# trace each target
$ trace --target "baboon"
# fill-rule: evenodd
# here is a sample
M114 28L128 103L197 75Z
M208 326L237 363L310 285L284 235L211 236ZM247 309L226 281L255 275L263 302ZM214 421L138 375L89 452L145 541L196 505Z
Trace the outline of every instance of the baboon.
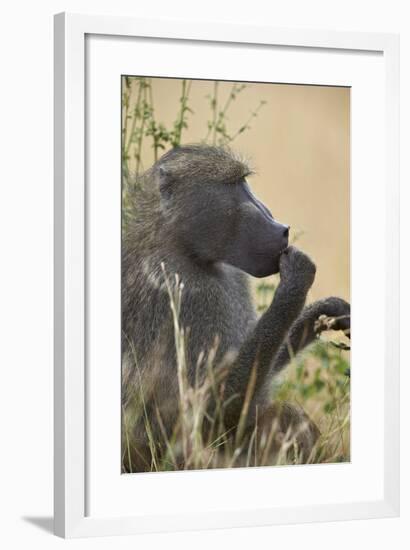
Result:
M221 389L224 405L224 428L235 435L243 410L243 403L248 400L245 429L251 429L258 417L259 425L265 428L277 419L282 432L297 424L303 424L298 441L306 460L318 436L318 429L298 406L286 405L284 414L280 415L278 405L271 402L270 392L272 380L286 365L293 355L313 341L317 332L315 323L322 314L335 318L333 329L348 329L350 325L350 305L340 298L330 297L304 307L307 294L314 280L316 267L308 256L293 246L288 246L289 227L275 220L269 210L253 194L246 179L252 172L247 164L227 148L204 145L186 145L169 150L137 181L136 190L130 200L129 219L123 237L122 276L122 370L124 411L131 406L132 396L143 385L143 413L136 419L132 435L134 444L125 461L124 471L144 471L152 469L153 440L161 433L170 438L179 413L177 358L173 317L166 283L178 276L183 285L179 322L185 333L186 372L190 384L194 385L205 376L207 351L214 349L213 365L230 363ZM258 320L248 284L248 275L263 277L280 272L280 281L271 304ZM150 428L146 424L146 417L151 419ZM212 417L212 403L208 413Z

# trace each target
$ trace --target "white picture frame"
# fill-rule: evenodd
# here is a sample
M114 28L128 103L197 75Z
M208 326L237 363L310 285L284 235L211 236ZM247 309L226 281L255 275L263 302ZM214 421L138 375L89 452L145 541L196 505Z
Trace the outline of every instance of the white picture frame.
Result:
M55 534L64 537L97 536L197 529L396 516L399 512L399 380L398 199L398 36L391 34L380 34L280 29L195 21L146 20L130 18L72 14L57 14L55 18L55 252L54 260L55 282ZM300 505L271 506L250 501L246 508L201 509L182 512L170 507L157 513L151 510L132 515L132 511L112 515L102 514L92 515L87 509L87 477L86 452L92 424L87 424L87 385L90 381L86 374L86 289L85 276L88 250L86 246L86 102L85 93L86 71L86 38L91 35L115 38L135 37L152 41L176 41L180 44L196 43L197 48L206 43L227 44L236 48L261 44L268 48L308 49L312 54L325 52L337 55L347 51L374 53L383 57L383 121L384 135L381 141L385 170L381 177L384 196L382 237L383 259L381 267L384 283L382 336L384 353L383 374L380 389L383 400L382 420L383 426L379 476L380 494L367 499L304 503ZM144 480L145 485L156 491L161 480L153 486L151 477ZM107 481L107 494L115 504L114 494ZM179 61L169 60L171 73ZM303 467L298 467L298 478L304 477ZM197 471L178 475L201 476ZM244 474L237 470L235 482ZM218 471L219 480L225 472Z

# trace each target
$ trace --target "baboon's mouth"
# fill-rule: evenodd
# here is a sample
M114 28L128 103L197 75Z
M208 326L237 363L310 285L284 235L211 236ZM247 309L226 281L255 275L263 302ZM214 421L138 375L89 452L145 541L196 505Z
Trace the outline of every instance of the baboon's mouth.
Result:
M286 253L288 249L288 245L282 247L276 255L273 261L273 266L272 270L270 274L274 274L279 272L279 266L280 258L282 255L282 254Z

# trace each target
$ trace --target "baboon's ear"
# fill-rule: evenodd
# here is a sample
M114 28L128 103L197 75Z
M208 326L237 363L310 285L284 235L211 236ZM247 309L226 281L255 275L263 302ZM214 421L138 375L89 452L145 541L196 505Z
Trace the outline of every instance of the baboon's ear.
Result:
M162 198L166 200L170 200L172 196L172 179L168 171L162 166L159 169L159 187L160 193Z

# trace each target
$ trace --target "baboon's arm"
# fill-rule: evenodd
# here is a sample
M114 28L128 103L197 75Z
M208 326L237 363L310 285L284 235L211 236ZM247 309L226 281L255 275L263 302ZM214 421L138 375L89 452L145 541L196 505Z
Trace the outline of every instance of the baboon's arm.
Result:
M225 422L229 428L236 424L243 408L244 400L256 398L271 376L273 361L290 328L302 310L305 302L307 293L314 279L315 273L315 266L307 256L293 247L289 247L286 254L283 254L280 260L280 271L281 279L271 304L267 310L258 321L253 331L241 347L228 375L225 385L225 402L229 403L225 410Z
M322 300L319 300L304 308L301 314L292 325L284 342L280 347L278 352L273 362L273 366L272 375L276 374L300 351L312 342L321 329L314 327L321 314L330 317L335 318L335 322L331 328L335 330L345 330L350 328L350 304L340 298L334 297L330 297Z

